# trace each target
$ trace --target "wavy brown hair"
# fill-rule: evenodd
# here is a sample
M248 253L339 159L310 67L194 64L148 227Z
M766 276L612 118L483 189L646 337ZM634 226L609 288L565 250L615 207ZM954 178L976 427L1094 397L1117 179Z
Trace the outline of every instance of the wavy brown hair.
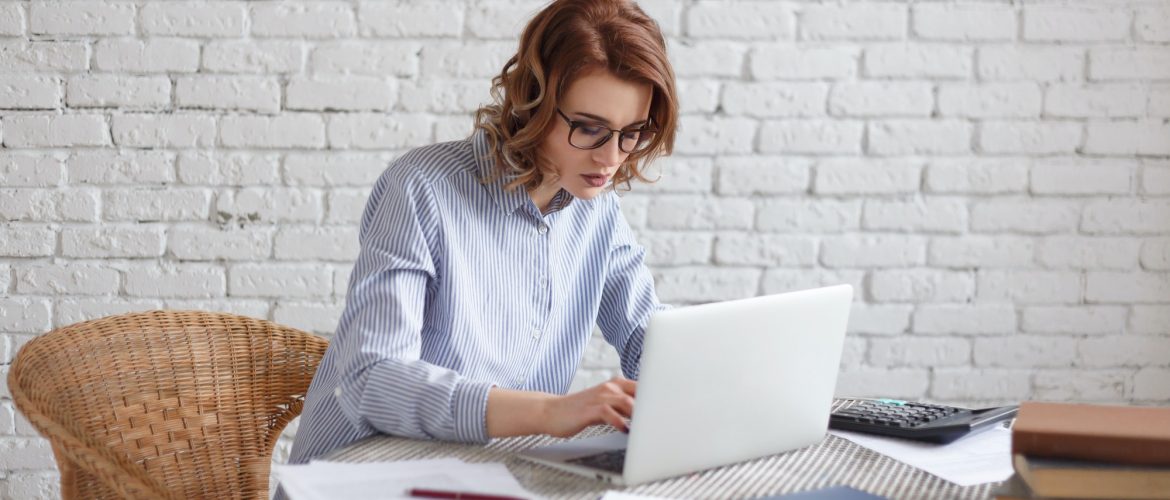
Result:
M657 131L647 149L629 155L614 175L614 186L624 183L628 191L631 178L652 183L642 174L640 165L650 164L656 157L672 154L678 118L678 109L674 75L659 25L630 0L556 0L547 6L530 21L522 33L517 53L508 60L500 74L493 78L491 92L493 103L482 107L475 113L475 127L486 132L497 168L495 175L509 176L508 190L521 185L529 189L537 188L552 171L540 151L541 142L558 118L555 110L562 95L577 78L597 68L603 68L619 79L652 86L650 125Z

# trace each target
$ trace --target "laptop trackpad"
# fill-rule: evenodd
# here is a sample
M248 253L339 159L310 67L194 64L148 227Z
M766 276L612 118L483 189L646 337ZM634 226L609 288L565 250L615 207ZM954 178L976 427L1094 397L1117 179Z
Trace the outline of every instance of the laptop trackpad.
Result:
M520 453L523 455L548 460L560 461L594 454L606 451L626 448L629 435L621 432L614 432L604 435L581 439L530 449Z

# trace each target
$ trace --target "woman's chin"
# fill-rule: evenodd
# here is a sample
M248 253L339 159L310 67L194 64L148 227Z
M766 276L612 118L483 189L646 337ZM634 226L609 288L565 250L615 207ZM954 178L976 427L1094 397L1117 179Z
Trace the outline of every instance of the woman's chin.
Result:
M582 200L590 200L602 194L608 187L608 185L600 187L584 187L568 191L574 198Z

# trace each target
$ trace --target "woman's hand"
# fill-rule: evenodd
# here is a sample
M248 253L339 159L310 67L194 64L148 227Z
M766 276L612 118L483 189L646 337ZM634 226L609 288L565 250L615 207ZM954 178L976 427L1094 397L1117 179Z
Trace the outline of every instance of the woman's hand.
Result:
M544 433L558 437L571 437L590 425L608 424L623 432L628 432L626 419L632 416L637 382L618 376L590 388L568 395L554 397L544 401L543 422Z
M624 432L629 432L625 420L632 415L636 382L618 376L598 385L576 393L562 396L539 392L504 389L495 387L490 390L486 409L487 431L489 436L494 438L538 434L547 434L559 437L571 437L590 425L608 424Z

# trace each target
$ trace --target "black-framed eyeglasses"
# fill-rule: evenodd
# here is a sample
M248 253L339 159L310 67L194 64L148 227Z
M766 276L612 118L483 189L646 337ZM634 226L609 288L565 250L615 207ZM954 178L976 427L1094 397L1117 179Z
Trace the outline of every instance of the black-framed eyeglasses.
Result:
M566 121L570 128L568 142L575 148L586 150L597 149L607 143L615 133L619 135L619 149L628 154L639 152L648 148L654 137L656 130L648 124L624 129L612 129L597 123L572 120L557 107L556 112Z

